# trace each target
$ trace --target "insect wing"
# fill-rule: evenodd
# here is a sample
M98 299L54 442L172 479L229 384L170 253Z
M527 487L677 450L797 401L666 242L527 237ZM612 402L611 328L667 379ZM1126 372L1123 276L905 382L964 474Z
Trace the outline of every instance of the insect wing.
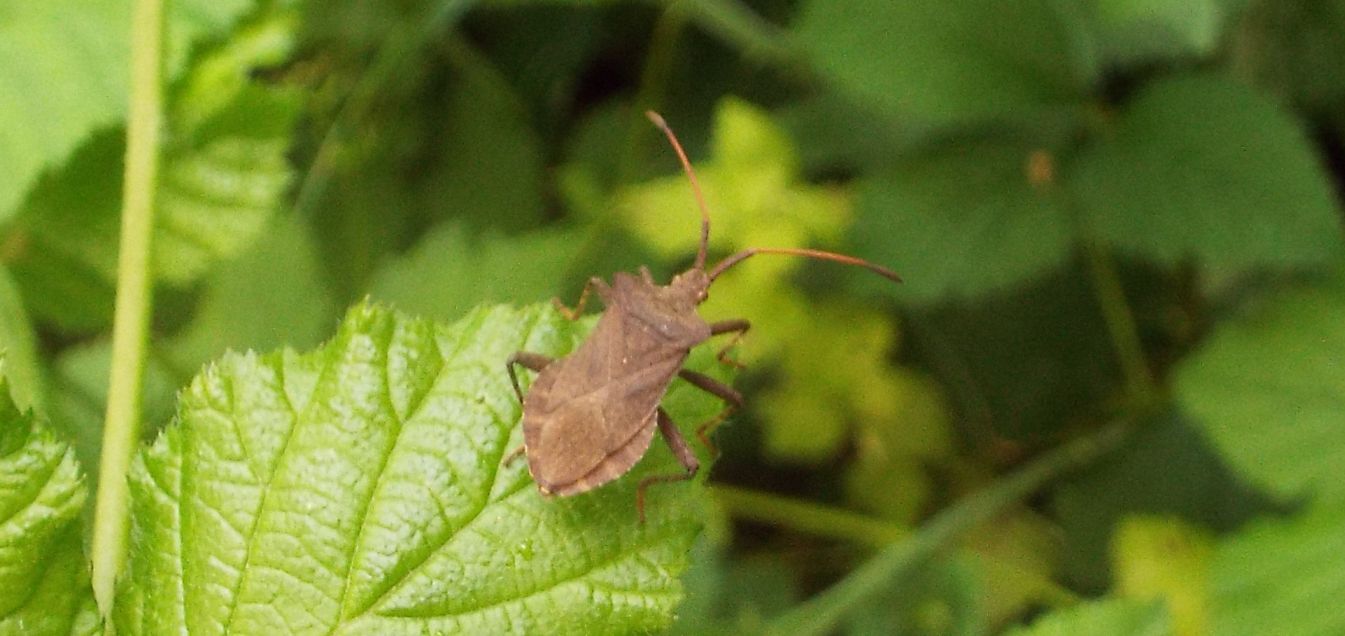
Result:
M542 370L525 399L523 429L530 471L543 490L559 495L574 494L599 486L627 472L649 445L656 424L654 413L669 384L687 356L684 349L667 347L658 333L617 306L608 307L591 336L575 352Z

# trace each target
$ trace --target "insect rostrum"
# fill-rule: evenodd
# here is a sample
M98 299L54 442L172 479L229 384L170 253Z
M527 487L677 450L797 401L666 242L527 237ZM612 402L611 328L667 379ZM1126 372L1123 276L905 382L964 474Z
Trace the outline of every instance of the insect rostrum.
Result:
M750 323L740 319L708 323L695 310L708 296L708 290L718 276L741 261L758 254L786 254L859 265L899 283L900 278L889 270L850 256L808 249L784 248L750 248L734 254L706 270L710 220L696 177L678 140L660 116L650 111L647 116L666 134L688 176L701 213L701 237L694 265L664 286L655 282L647 268L641 267L638 275L616 272L611 285L596 276L588 281L574 310L564 310L569 317L578 317L590 293L595 291L606 308L590 336L572 354L556 360L536 353L518 352L510 356L505 366L523 407L524 447L530 472L543 495L568 496L586 492L626 474L646 452L657 429L684 468L684 472L646 477L637 488L637 509L643 521L645 489L652 483L690 479L700 467L696 456L659 402L676 376L726 401L725 412L698 427L697 435L708 448L707 432L743 401L738 391L705 375L681 368L692 348L716 335L746 332ZM516 379L515 364L539 372L526 397Z

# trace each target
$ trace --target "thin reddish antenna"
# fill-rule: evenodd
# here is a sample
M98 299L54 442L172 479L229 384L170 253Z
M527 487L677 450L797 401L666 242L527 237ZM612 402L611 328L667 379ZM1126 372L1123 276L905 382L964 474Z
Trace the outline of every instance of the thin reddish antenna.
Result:
M646 117L664 133L673 147L690 182L701 213L701 237L694 268L703 270L706 262L710 227L710 220L707 206L703 197L698 181L690 163L679 141L662 116L651 110L645 112Z
M855 257L829 252L804 248L749 248L727 257L714 266L708 273L708 277L712 281L729 268L750 257L759 254L780 254L800 256L822 260L828 260L863 267L895 282L902 282L900 276L888 269Z

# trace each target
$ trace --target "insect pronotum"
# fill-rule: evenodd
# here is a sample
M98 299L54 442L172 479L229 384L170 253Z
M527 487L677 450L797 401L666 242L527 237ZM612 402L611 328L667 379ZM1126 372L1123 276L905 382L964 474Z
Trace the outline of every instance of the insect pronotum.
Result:
M851 256L804 248L748 248L725 258L706 270L710 218L701 189L681 144L661 116L651 111L645 114L668 138L688 179L701 215L700 243L693 266L666 285L657 284L645 266L637 274L616 272L611 285L596 276L587 282L574 309L560 308L567 317L577 319L591 291L595 291L606 308L589 337L570 355L556 360L538 353L516 352L509 357L505 366L522 407L524 445L505 461L526 453L529 470L542 495L567 497L591 490L627 473L647 450L657 429L685 471L645 477L637 487L637 510L643 523L645 490L652 483L691 479L700 467L695 454L659 402L676 376L728 403L725 411L695 429L699 440L712 449L706 433L744 402L734 388L702 374L681 368L691 348L717 335L732 333L740 336L749 329L749 321L736 319L708 323L697 314L696 307L708 297L708 288L722 273L746 259L759 254L782 254L834 261L863 267L899 283L900 277L888 269ZM519 365L539 373L525 397L519 385L514 366ZM719 351L719 360L726 362L727 346Z

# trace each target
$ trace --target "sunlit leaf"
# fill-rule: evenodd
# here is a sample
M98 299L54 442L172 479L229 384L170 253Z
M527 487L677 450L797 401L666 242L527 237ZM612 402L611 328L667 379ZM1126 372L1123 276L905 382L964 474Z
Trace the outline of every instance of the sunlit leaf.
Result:
M630 475L588 494L547 500L538 493L522 462L500 463L520 441L519 408L502 364L508 354L520 348L558 356L572 348L592 323L570 323L544 304L522 309L482 307L449 327L364 304L351 310L334 339L311 353L229 354L196 378L182 394L176 421L136 462L132 475L133 541L128 577L119 588L116 620L121 634L190 630L194 633L427 633L647 631L667 626L680 595L679 575L702 517L700 483L657 486L649 491L648 524L639 524L633 503L640 477L680 471L669 451L658 442ZM686 431L722 407L715 398L676 382L663 403ZM702 351L693 365L722 377L710 351Z
M80 514L87 493L73 449L57 439L48 425L30 413L20 413L9 397L9 384L0 380L0 520L0 610L0 633L47 635L87 634L96 632L98 621L89 582L88 567L83 553Z
M20 409L36 408L40 410L45 406L47 394L45 373L39 362L36 339L21 296L8 271L0 267L0 353L6 378L6 387L11 393L14 401ZM9 398L5 395L0 400Z
M1172 619L1173 633L1179 636L1198 636L1209 633L1208 627L1210 623L1208 569L1211 558L1211 540L1208 534L1178 519L1150 516L1135 516L1124 519L1112 540L1112 557L1117 594L1142 600L1161 599L1165 601Z
M126 0L55 0L48 2L6 2L0 12L0 84L5 87L0 103L0 204L0 220L12 214L40 173L62 162L97 129L117 124L124 117L127 99L131 3ZM226 31L253 3L245 0L187 0L170 4L168 21L168 71L175 75L188 51L198 42Z
M198 60L177 90L168 96L168 129L158 196L153 262L157 279L180 284L196 279L214 262L237 253L254 239L278 205L291 176L287 160L290 127L298 110L294 92L265 85L250 76L256 66L275 62L288 54L290 26L283 16L259 21L238 33L230 42ZM61 168L45 176L31 194L12 229L13 272L35 315L69 330L86 331L101 327L109 321L116 268L124 142L118 129L92 136Z

